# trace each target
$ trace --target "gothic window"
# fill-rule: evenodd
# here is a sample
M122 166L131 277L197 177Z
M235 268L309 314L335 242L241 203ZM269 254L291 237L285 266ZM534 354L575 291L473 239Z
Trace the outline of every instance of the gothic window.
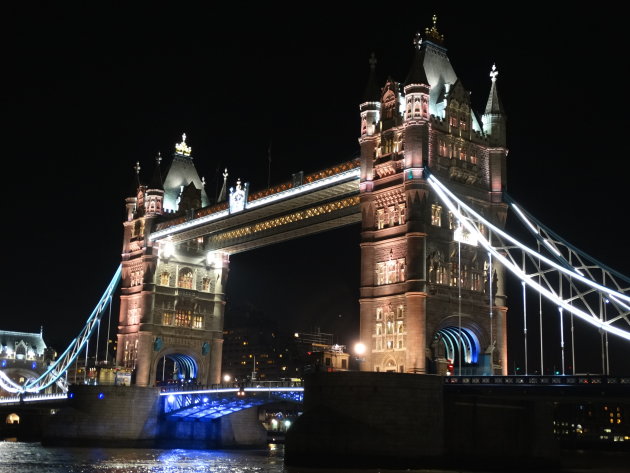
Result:
M395 206L390 206L388 209L388 213L387 218L389 227L390 226L394 226L397 219L396 220L395 213Z
M383 99L383 119L389 119L393 118L394 114L396 100L395 96L393 92L389 91Z
M477 154L476 150L472 149L471 150L469 155L469 159L472 164L476 164L478 163Z
M160 278L160 285L165 286L169 286L170 284L170 273L166 271L165 271L161 273Z
M428 117L428 100L426 96L422 96L421 102L422 104L423 117Z
M386 328L387 332L388 335L394 333L394 325L391 319L390 318L387 322Z
M446 144L444 140L439 140L439 145L438 152L439 156L446 157L448 153Z
M420 117L421 115L421 109L419 101L419 99L416 99L416 100L414 108L414 117Z
M465 161L466 159L466 149L462 147L462 148L459 149L459 159Z
M458 127L458 120L456 116L451 116L449 122L451 127Z
M398 281L405 281L405 258L402 258L397 260L398 276Z
M403 341L404 340L398 340L398 349L402 349L404 348Z
M441 226L441 220L442 208L440 205L436 204L432 204L431 220L431 224L434 226Z
M144 271L141 268L140 270L136 270L131 272L130 277L130 286L134 286L141 285L143 282Z
M206 278L208 277L202 279L202 291L208 292L210 289L210 278Z
M403 305L399 305L397 308L397 313L396 311L397 317L398 318L403 318L404 316L404 307Z
M193 324L192 328L204 329L203 322L203 316L196 315L193 319Z
M376 309L376 320L382 320L383 314L383 309L384 308L380 307Z
M139 323L140 319L140 309L136 307L128 309L128 324L133 325L135 325Z
M406 116L407 119L411 118L411 113L412 105L410 100L407 105Z
M478 272L474 272L473 274L472 272L472 290L477 291L481 291L481 278L479 273Z
M377 325L376 323L376 335L378 336L382 335L382 324L378 323Z
M179 274L178 287L186 289L193 289L193 271L189 268L184 268L180 270Z
M385 284L385 262L380 262L382 263L377 263L377 267L376 271L377 275L377 285L381 285Z
M393 349L394 342L390 340L391 341L387 341L387 349L389 350Z
M170 312L164 312L162 315L162 324L165 325L173 325L174 318L174 314Z
M397 276L396 260L388 260L386 266L387 266L386 273L386 284L390 284L396 282Z
M453 230L453 229L457 228L456 221L454 214L449 210L448 213L448 215L449 229Z
M398 215L398 223L401 225L405 223L406 219L406 204L404 203L399 203L398 206L399 210Z
M460 118L460 126L462 130L466 131L468 127L467 124L467 120L466 115L462 114L462 115Z
M376 350L382 350L382 340L380 339L378 339L376 343Z
M361 135L365 135L367 132L367 121L364 116L363 120L362 118L361 129Z
M382 208L377 210L377 229L379 229L379 230L384 228L385 217L384 214L384 208L383 210Z
M403 334L404 332L404 325L402 321L398 321L397 326L397 333L399 334Z
M192 319L192 314L190 310L178 310L175 315L175 326L186 327L191 327Z

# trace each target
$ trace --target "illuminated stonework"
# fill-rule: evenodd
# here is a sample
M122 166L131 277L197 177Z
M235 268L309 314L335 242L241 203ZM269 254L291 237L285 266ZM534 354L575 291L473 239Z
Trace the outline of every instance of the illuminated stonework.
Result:
M211 237L210 242L217 243L252 235L263 231L270 230L285 225L296 222L331 213L335 211L354 206L359 204L359 197L357 196L326 204L262 222L252 225L245 226L236 230L222 233Z

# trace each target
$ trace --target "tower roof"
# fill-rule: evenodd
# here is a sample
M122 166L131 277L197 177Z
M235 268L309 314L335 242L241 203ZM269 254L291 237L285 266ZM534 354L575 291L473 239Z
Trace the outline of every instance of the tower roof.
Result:
M201 206L204 207L210 204L202 182L195 167L191 153L191 149L186 143L186 135L182 134L182 142L175 145L175 151L173 155L173 159L166 175L163 186L165 192L163 206L165 210L176 211L178 208L178 199L183 188L188 186L192 183L196 189L200 190L201 194Z
M363 102L378 102L380 99L380 91L378 85L377 87L375 68L377 61L373 52L369 60L370 67L370 71L363 98Z
M415 84L423 84L430 85L424 67L424 52L426 50L422 48L422 39L420 33L417 33L413 42L415 51L410 70L404 83L404 85Z
M498 71L495 64L493 64L492 69L490 73L491 81L492 81L491 88L485 110L485 114L499 114L504 115L504 110L502 104L500 100L497 88L496 81L498 75Z

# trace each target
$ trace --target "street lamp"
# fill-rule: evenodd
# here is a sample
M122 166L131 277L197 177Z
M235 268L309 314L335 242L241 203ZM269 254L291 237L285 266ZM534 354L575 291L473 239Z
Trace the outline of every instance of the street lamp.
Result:
M367 350L367 348L365 344L361 342L357 342L354 346L354 350L355 358L358 363L358 368L360 372L361 369L361 363L366 360L364 360L364 356Z
M225 374L223 377L223 381L226 383L229 383L231 379L231 376L229 374Z

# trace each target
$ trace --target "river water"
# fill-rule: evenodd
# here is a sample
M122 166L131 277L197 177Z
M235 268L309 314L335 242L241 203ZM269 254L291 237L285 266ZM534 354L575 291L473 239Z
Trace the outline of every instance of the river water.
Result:
M271 444L267 449L251 450L212 451L208 450L94 448L77 448L45 447L38 443L0 441L0 473L233 473L382 473L395 471L378 469L367 470L347 469L317 469L294 467L286 467L283 463L284 446ZM630 473L630 456L625 453L623 457L613 454L605 454L598 456L588 455L581 459L578 452L570 468L560 471L575 473ZM408 473L437 473L444 470L403 470Z

